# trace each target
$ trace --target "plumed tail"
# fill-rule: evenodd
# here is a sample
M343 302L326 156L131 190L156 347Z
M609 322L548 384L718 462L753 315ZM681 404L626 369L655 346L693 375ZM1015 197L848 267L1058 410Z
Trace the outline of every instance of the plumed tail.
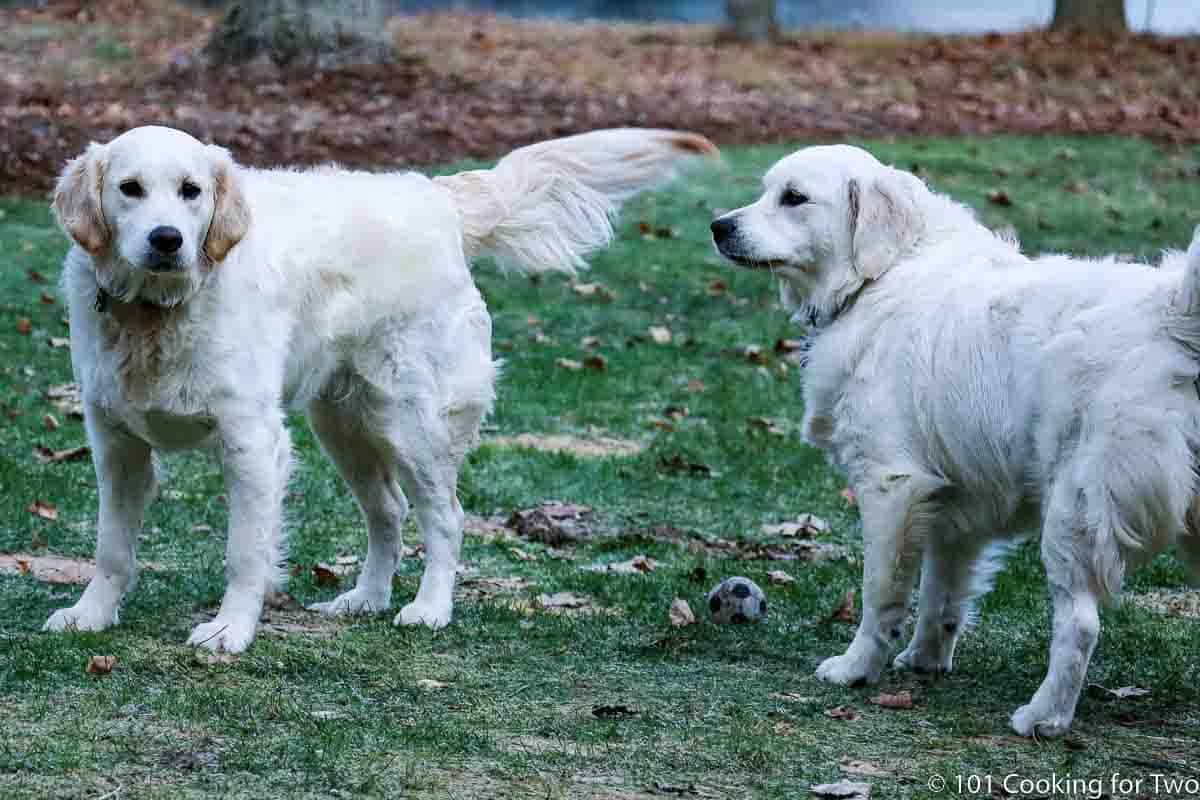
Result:
M489 170L471 171L433 179L451 192L461 214L464 248L468 258L486 254L497 258L502 264L525 272L574 271L585 266L584 256L608 243L613 236L612 219L621 203L639 192L659 186L674 177L682 164L698 157L718 157L718 148L701 135L684 132L648 129L609 129L546 141L515 150Z

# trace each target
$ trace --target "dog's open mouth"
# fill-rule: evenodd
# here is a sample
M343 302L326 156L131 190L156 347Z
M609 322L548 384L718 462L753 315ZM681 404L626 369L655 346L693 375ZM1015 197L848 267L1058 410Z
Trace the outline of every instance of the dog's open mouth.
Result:
M776 259L770 260L758 260L749 258L744 256L721 253L725 258L746 268L758 270L772 270L787 267L788 263L785 261Z

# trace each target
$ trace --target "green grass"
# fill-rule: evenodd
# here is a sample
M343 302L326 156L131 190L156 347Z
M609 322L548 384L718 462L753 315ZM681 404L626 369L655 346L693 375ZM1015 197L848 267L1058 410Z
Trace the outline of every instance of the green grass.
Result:
M480 267L477 277L494 316L496 348L507 362L492 427L497 434L602 432L647 443L642 454L622 459L573 458L484 445L471 456L460 485L467 511L486 516L554 499L593 505L603 534L560 561L536 542L467 540L463 557L476 576L526 576L535 585L501 600L462 599L453 626L439 633L391 627L390 615L333 624L292 613L310 631L259 638L249 652L227 663L206 664L181 644L198 614L211 613L221 598L224 509L218 465L200 454L172 456L165 494L153 505L140 541L140 558L153 563L125 605L120 627L100 634L46 635L38 630L52 609L72 603L81 589L0 574L0 792L6 797L620 797L667 796L808 797L808 785L838 779L842 757L872 762L893 774L871 780L877 797L928 797L930 776L983 776L1197 775L1200 765L1200 623L1155 616L1130 604L1109 612L1088 680L1106 686L1146 686L1152 694L1119 702L1089 690L1067 741L1035 742L1009 738L1007 716L1033 693L1045 670L1048 627L1042 575L1033 544L1019 550L982 608L982 621L961 643L955 674L935 681L888 673L878 691L913 690L917 709L891 712L865 703L876 692L828 687L812 679L815 664L847 645L853 628L825 620L861 576L856 559L819 564L728 560L693 544L699 538L764 540L760 526L812 511L833 523L828 539L859 551L856 513L838 496L843 483L797 435L800 376L771 353L775 339L795 337L767 276L731 270L711 252L706 227L715 209L736 207L756 195L760 173L787 148L730 149L727 167L630 204L619 225L619 238L582 280L602 282L616 297L608 304L580 296L559 276L535 281ZM1186 243L1200 216L1200 153L1120 139L999 138L869 143L874 152L980 209L987 224L1016 227L1028 251L1128 252L1143 258ZM42 202L0 200L0 552L29 551L36 538L56 554L91 557L96 499L95 479L87 461L39 466L30 453L35 444L60 450L83 442L77 420L46 431L44 387L70 379L67 353L47 341L67 333L53 283L65 246ZM306 565L365 550L363 526L347 492L300 421L293 425L298 461L289 508L293 564ZM676 595L703 612L703 594L718 576L746 574L767 588L773 609L767 622L752 627L667 626L667 607ZM614 613L589 616L529 613L506 601L562 590L585 594ZM621 577L582 572L580 566L639 553L662 562L649 576ZM1177 561L1164 555L1130 581L1134 592L1185 584ZM571 372L555 366L556 358L582 360L585 336L598 337L607 370ZM288 589L302 603L333 596L302 570ZM399 603L414 594L421 562L407 558L396 580ZM84 674L92 654L117 655L119 667L105 678ZM651 426L669 405L690 409L671 432ZM674 457L711 467L710 477L664 470ZM56 505L58 521L40 520L25 509L35 499ZM778 419L785 437L751 430L751 417ZM663 524L687 532L677 543L654 540L648 533ZM632 718L599 719L592 707L629 705ZM766 572L780 567L797 578L787 587L769 585ZM858 721L839 721L823 712L843 704L859 711ZM672 344L653 344L646 334L652 324L672 330ZM762 346L767 364L752 364L737 352L749 344ZM1008 192L1011 207L987 202L994 188ZM640 223L679 235L645 239ZM424 677L451 684L433 692L418 687ZM717 279L729 287L722 296L705 291ZM16 333L18 318L31 319L32 333ZM513 545L538 559L519 561Z

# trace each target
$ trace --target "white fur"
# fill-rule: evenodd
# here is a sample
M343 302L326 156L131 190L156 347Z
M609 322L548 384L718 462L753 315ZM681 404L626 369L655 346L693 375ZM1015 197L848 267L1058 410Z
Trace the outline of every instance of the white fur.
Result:
M684 156L716 153L703 137L667 131L604 131L515 151L493 170L431 181L417 174L365 174L334 169L261 171L237 167L226 152L170 129L145 126L89 150L66 167L54 203L60 223L77 244L66 258L63 281L70 308L73 365L81 388L100 489L96 576L74 606L54 612L45 629L101 629L116 623L120 599L134 585L136 536L154 485L151 451L212 446L222 457L230 503L226 593L216 618L195 628L188 642L214 650L241 651L252 642L266 590L283 579L281 513L291 459L284 409L301 409L365 512L369 535L368 556L355 588L313 608L332 615L389 609L402 525L412 502L426 542L426 566L416 598L396 615L396 624L448 624L464 516L456 496L457 472L493 402L496 369L490 354L491 319L468 271L467 258L493 251L530 270L572 269L611 236L610 214L627 194L665 179ZM179 229L185 241L176 256L166 260L146 245L148 232L163 224ZM180 194L185 180L202 189L195 199ZM141 196L129 197L119 185L134 179Z
M997 549L1040 527L1054 619L1048 675L1030 702L1015 712L1011 724L1022 735L1060 735L1069 728L1099 630L1098 606L1118 594L1127 571L1177 540L1192 568L1200 566L1195 453L1200 444L1200 230L1189 254L1167 253L1159 267L1054 256L1032 260L979 224L969 211L855 147L811 147L784 159L767 172L762 199L713 223L720 252L750 267L771 267L781 278L784 298L815 321L804 379L804 434L844 471L860 502L866 553L861 626L846 653L820 664L818 678L845 685L879 680L891 644L900 636L918 566L923 562L917 630L895 667L949 672L957 639L996 568ZM808 201L785 208L779 201L789 187Z

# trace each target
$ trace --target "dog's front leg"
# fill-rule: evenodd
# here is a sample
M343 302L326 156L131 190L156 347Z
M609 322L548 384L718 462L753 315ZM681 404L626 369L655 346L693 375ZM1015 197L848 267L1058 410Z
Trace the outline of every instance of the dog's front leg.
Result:
M930 499L940 486L938 481L905 472L893 471L879 479L868 481L866 488L856 488L862 514L865 551L862 613L859 627L851 644L843 655L826 659L817 670L817 677L823 681L844 685L860 685L879 681L891 644L899 640L931 515Z
M227 588L220 608L214 620L196 626L187 643L212 650L235 653L245 650L253 640L266 592L278 580L282 541L281 508L289 473L291 447L279 412L272 411L257 419L242 416L222 429L223 464L230 499L230 520L226 556Z
M46 631L79 630L101 630L117 623L120 603L125 593L131 589L136 579L136 540L141 527L145 508L154 491L155 481L150 446L107 423L102 412L88 409L87 424L99 491L99 507L97 527L96 572L75 606L55 611L43 626Z

